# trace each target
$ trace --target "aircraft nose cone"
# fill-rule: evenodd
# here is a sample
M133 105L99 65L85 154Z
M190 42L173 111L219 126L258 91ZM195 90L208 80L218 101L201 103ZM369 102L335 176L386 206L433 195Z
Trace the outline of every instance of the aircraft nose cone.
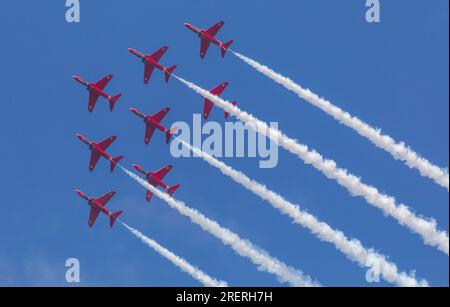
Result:
M80 134L76 134L76 137L83 142L87 143L86 138Z
M130 111L134 113L137 113L137 109L134 108L130 108Z

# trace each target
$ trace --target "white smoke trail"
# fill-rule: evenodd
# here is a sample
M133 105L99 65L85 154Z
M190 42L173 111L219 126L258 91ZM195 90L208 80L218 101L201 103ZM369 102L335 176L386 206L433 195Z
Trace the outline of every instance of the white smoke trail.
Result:
M436 183L449 191L449 174L447 170L434 165L429 161L421 156L402 142L398 143L391 137L382 133L381 130L372 127L358 118L341 109L307 89L303 88L290 79L281 75L269 68L237 52L232 51L233 54L246 63L292 92L296 93L299 97L307 101L320 109L341 123L351 128L361 135L369 140L378 147L388 152L397 160L403 161L408 167L417 169L422 176L430 178Z
M155 251L178 267L184 272L190 275L204 286L207 287L227 287L227 283L224 281L216 280L190 264L184 259L174 254L170 251L162 246L152 239L146 236L137 230L129 226L123 222L119 221L123 226L148 246L155 250Z
M346 170L338 167L335 161L326 159L321 154L314 150L310 150L307 145L301 144L295 140L290 138L278 130L270 127L265 123L254 117L250 114L241 110L227 101L194 84L174 75L178 80L202 96L208 99L216 105L245 123L250 125L254 130L274 141L293 154L297 155L301 159L307 164L311 164L315 168L324 174L327 178L336 180L340 185L344 187L354 196L362 196L370 204L382 210L385 215L389 215L395 219L402 225L408 227L411 231L420 235L425 243L432 246L436 246L440 250L449 256L449 238L447 232L438 230L435 219L428 219L417 216L404 204L397 205L395 198L384 194L378 191L375 187L362 183L360 179Z
M249 178L245 174L234 169L205 152L189 144L178 138L174 139L178 141L191 150L195 155L200 157L213 167L218 168L221 172L271 204L274 208L278 209L284 214L288 215L298 224L308 229L321 240L330 243L334 244L336 248L347 256L351 260L363 267L375 270L387 281L395 284L399 286L429 286L426 280L417 281L414 277L402 272L399 273L396 265L386 260L386 257L370 249L365 248L359 240L353 239L348 239L343 232L333 229L327 224L318 220L312 215L300 209L299 206L291 203L278 194L270 190L263 185Z
M132 172L121 166L120 166L125 173L144 187L149 190L181 214L189 217L192 222L198 225L203 229L221 240L225 245L229 245L235 252L241 256L249 258L253 263L257 265L259 269L268 272L277 276L279 281L288 283L293 286L306 287L319 286L319 284L300 271L290 267L270 255L265 251L255 246L249 241L241 238L230 230L221 226L216 222L208 218L196 210L188 207L184 203L173 198L167 194L157 189Z

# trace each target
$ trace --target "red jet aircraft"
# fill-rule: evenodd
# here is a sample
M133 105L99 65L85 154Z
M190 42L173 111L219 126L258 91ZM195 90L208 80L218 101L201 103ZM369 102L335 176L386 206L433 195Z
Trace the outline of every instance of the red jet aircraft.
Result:
M180 186L179 184L170 187L162 181L163 179L172 168L172 165L168 165L161 169L155 172L147 172L140 167L139 165L133 164L133 166L136 170L145 175L148 182L150 184L155 187L155 188L159 186L163 188L171 197L173 194ZM148 201L152 198L153 194L151 191L147 190L146 196L146 200Z
M98 143L92 142L80 134L75 135L83 142L88 145L91 152L91 156L89 165L89 169L92 173L99 160L102 156L110 161L110 169L112 173L115 167L119 161L124 157L120 156L113 158L105 151L116 139L116 136L112 136Z
M164 46L152 54L146 55L139 52L131 48L128 49L131 53L141 59L145 66L144 73L144 82L146 85L149 81L155 67L164 72L165 74L165 78L166 84L169 80L170 76L177 66L175 65L168 68L165 67L160 64L159 61L164 54L168 49L168 46Z
M131 108L130 111L139 117L142 118L146 126L145 135L145 144L149 144L150 141L156 128L166 134L166 143L169 144L171 136L171 131L160 124L160 123L171 109L167 107L157 113L153 115L147 115L140 113L136 108Z
M90 197L86 195L86 194L79 190L74 190L79 196L88 201L88 205L91 207L89 216L88 227L92 227L96 220L100 212L102 212L110 218L110 227L113 227L114 223L117 219L124 211L118 211L113 213L105 208L109 200L115 195L114 191L106 193L106 194L98 198Z
M110 111L114 110L113 109L115 104L122 95L123 94L119 94L115 96L110 96L104 92L104 88L108 85L109 81L114 77L110 74L99 81L95 83L91 82L87 82L82 79L78 76L73 76L73 79L86 87L89 92L89 96L88 111L91 112L93 111L97 101L100 96L106 99L110 102Z
M209 100L210 99L204 98L204 106L203 117L206 121L207 120L212 109L214 105L214 103ZM227 88L228 84L228 82L224 82L220 84L215 88L210 91L211 94L218 96L220 96L225 89ZM227 119L229 115L229 113L225 112L225 119ZM234 106L237 105L237 101L232 101L234 102L231 102Z
M200 52L200 56L203 60L211 43L216 45L220 48L222 57L224 57L226 52L231 44L233 43L233 40L223 43L215 38L215 36L219 31L225 22L221 21L206 30L198 28L188 23L184 23L185 28L186 27L198 35L201 40Z

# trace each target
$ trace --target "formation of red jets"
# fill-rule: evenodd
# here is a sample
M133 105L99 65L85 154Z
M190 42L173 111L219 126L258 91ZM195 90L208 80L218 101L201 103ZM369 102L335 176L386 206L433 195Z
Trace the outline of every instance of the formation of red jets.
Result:
M80 134L76 134L77 138L87 145L91 152L89 166L89 171L93 172L101 156L110 162L110 171L113 172L115 168L123 158L123 156L112 157L106 151L117 138L116 136L111 136L99 142L93 142ZM164 73L165 81L167 83L177 66L166 67L160 64L160 60L168 49L168 46L163 46L155 52L151 54L144 54L134 49L128 48L129 52L140 59L144 64L144 83L148 84L155 68L156 68ZM84 81L80 76L74 76L73 79L84 86L89 93L88 111L92 113L98 100L101 96L109 102L110 111L113 111L115 105L122 95L122 94L111 96L105 92L105 88L114 76L110 74L106 76L96 83ZM207 29L201 29L187 23L184 26L197 34L200 39L200 58L204 58L211 43L219 47L223 58L233 41L221 42L215 37L225 22L221 21ZM139 111L135 108L130 108L131 112L143 120L145 126L144 143L148 145L156 129L160 131L165 135L166 144L169 144L172 135L172 131L163 126L161 122L171 109L167 107L152 115L147 115ZM89 227L93 226L100 212L102 212L110 218L110 228L124 211L112 212L106 209L106 205L115 194L114 190L98 198L88 196L80 190L75 190L77 194L88 202L90 209L88 225ZM179 184L170 186L163 182L164 178L174 166L168 165L154 172L146 171L139 165L133 163L133 167L139 172L144 175L148 183L156 188L160 187L171 196L180 186ZM207 120L211 112L214 105L210 100L204 98L203 118ZM209 92L219 97L228 85L228 82L223 82ZM145 199L149 202L153 195L151 191L147 190ZM238 103L234 100L231 104L235 105ZM225 119L229 114L225 112Z

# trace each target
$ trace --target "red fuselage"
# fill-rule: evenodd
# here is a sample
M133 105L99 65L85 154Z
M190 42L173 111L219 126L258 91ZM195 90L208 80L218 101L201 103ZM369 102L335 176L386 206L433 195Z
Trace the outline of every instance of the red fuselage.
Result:
M145 124L149 124L155 127L159 130L163 132L167 132L168 129L167 129L163 126L150 115L145 115L139 112L137 109L131 108L131 112L135 114L137 116L143 119L143 121Z
M86 194L79 190L74 191L81 197L87 201L89 206L93 208L97 208L98 209L106 215L109 216L113 215L112 214L112 212L107 209L106 208L106 207L101 204L96 198L87 196Z
M101 89L96 86L95 83L91 82L87 82L77 76L74 76L73 79L79 83L86 87L86 89L90 92L92 92L106 99L111 99L111 96L110 96L105 92Z
M133 167L138 171L144 175L146 176L146 178L150 184L154 184L161 187L166 190L170 189L169 188L169 186L151 172L147 172L140 167L139 165L133 164Z
M163 66L157 61L150 56L149 55L145 55L136 50L129 48L128 50L134 55L141 59L143 63L154 66L155 67L162 71L164 71L167 69Z
M200 29L188 23L184 23L184 26L195 33L197 33L199 37L205 39L218 46L221 47L222 43L222 42L217 39L213 36L209 34L206 30L202 29Z
M93 142L92 142L85 137L80 134L76 134L77 137L83 142L88 145L90 150L96 152L108 160L111 161L111 156L102 149L97 143Z
M146 178L147 178L149 182L156 182L158 186L162 187L163 189L168 190L169 186L166 184L161 180L157 177L153 175L154 174L150 172L146 174Z

